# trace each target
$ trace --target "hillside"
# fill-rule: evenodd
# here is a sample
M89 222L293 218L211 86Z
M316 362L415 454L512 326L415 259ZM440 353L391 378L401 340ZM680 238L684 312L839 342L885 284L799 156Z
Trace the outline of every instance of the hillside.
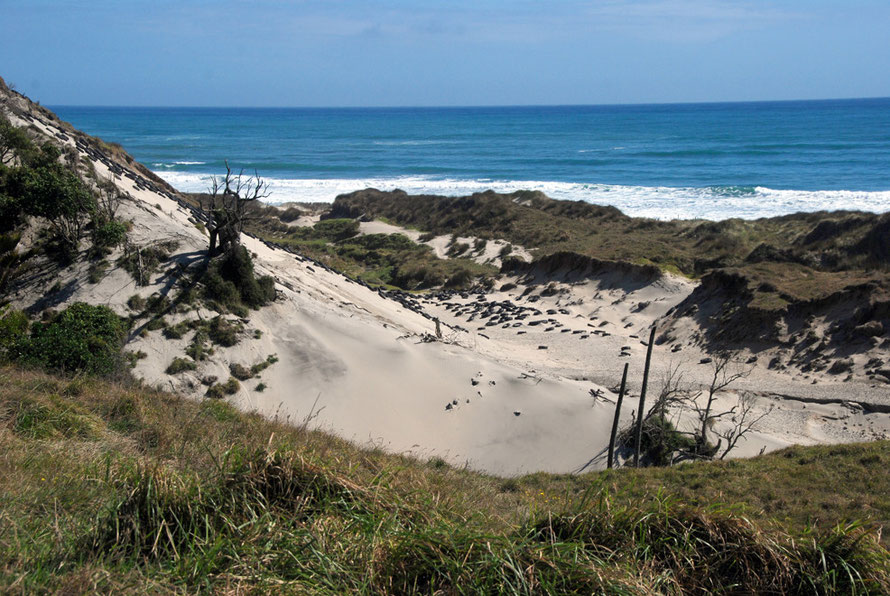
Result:
M794 448L749 460L685 465L674 469L621 470L575 476L536 475L508 480L450 467L438 459L423 461L359 449L332 436L239 411L219 400L192 401L161 391L82 378L70 379L3 366L0 377L0 591L79 593L283 592L288 593L562 593L661 594L740 593L812 594L885 593L890 589L890 558L877 539L890 521L889 485L885 465L890 455L887 441L836 448Z

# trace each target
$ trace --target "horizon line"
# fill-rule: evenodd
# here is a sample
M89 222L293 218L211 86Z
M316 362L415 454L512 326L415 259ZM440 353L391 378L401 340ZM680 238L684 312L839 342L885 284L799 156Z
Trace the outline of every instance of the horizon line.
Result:
M557 108L602 107L648 107L673 106L738 105L791 103L822 103L842 101L859 101L890 100L890 96L872 96L868 97L846 97L794 99L729 100L725 101L692 101L658 102L607 103L583 104L576 103L558 104L503 104L449 105L371 105L367 106L349 105L330 106L312 105L272 106L206 105L144 105L78 104L57 103L44 105L51 108L113 108L136 109L238 109L271 110L299 109L310 110L391 110L420 109L451 109L514 108Z

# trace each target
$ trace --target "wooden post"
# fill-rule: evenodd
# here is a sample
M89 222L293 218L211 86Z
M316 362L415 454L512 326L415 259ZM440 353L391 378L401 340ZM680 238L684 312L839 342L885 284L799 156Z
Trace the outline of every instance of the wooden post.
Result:
M634 466L639 468L639 461L641 446L642 427L645 414L645 400L649 375L652 351L654 343L656 328L653 323L648 344L641 391L640 396L635 442L634 459Z
M629 363L625 363L618 397L616 407L611 434L609 446L607 468L610 469L613 467L614 455L614 449L619 422L620 412L626 388L626 383L628 371Z

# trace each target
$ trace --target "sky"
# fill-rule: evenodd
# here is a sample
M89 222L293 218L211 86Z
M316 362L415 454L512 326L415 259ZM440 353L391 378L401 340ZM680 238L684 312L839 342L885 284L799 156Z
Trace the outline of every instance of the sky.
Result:
M614 104L843 98L890 96L890 0L873 0L174 0L0 0L0 75L20 91L46 105L201 106L418 106Z

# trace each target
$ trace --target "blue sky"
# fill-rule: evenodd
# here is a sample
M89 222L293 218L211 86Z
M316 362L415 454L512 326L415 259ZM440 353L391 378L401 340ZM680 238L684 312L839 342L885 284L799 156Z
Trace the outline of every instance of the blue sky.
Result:
M890 96L890 0L513 0L386 0L0 0L0 75L33 98L50 105L287 106L386 106L646 103Z

